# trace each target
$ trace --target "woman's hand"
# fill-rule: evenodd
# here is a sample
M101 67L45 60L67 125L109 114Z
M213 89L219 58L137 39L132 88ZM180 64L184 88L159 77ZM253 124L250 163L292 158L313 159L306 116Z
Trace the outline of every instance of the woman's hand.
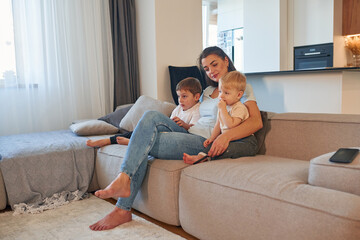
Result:
M228 148L230 141L230 140L226 135L222 134L220 134L213 142L213 143L208 153L208 156L213 157L219 156L220 155Z

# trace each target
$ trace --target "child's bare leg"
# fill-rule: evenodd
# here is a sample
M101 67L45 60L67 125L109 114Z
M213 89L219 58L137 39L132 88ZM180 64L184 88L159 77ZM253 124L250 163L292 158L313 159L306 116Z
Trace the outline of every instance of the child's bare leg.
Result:
M197 155L190 155L185 153L183 154L183 158L184 162L188 164L192 164L197 161L206 156L206 154L205 154L201 152L202 153L200 153Z
M106 139L92 140L87 140L86 145L92 147L102 147L108 145L112 144L111 143L110 138L104 138Z
M116 140L118 144L123 145L128 145L130 140L130 139L123 137L117 137Z

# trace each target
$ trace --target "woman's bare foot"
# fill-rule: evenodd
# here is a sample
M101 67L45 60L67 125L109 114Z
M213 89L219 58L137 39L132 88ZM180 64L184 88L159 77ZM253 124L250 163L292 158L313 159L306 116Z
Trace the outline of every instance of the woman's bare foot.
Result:
M129 177L126 173L121 172L104 190L99 190L95 192L95 196L96 196L103 199L112 198L120 198L118 197L126 198L130 196L131 192L130 183L131 181Z
M127 222L130 222L132 219L132 215L130 211L128 211L115 207L115 209L107 215L105 217L89 227L91 230L96 231L108 230L116 227Z
M87 140L86 145L90 147L102 147L108 145L112 144L111 143L110 138L105 138L107 139L91 140Z
M200 153L197 155L191 155L184 153L183 154L183 161L188 164L192 164L197 161L200 160L200 159L205 157L206 155L205 155L201 153ZM208 160L205 158L204 161Z
M128 145L129 143L129 141L130 139L123 137L117 137L116 140L118 144L123 145Z

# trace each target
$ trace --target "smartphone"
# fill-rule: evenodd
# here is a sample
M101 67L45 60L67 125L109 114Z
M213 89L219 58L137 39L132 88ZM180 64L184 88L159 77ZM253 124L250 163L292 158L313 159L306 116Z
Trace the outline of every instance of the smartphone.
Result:
M341 163L350 163L354 160L357 155L359 151L359 149L345 148L340 148L331 156L329 160L330 162Z

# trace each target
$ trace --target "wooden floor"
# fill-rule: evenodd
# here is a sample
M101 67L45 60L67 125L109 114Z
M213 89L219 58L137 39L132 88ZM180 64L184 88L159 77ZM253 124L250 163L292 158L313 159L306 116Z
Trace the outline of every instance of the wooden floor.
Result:
M137 216L141 217L148 221L153 223L167 230L184 238L190 240L198 240L198 238L196 238L193 236L187 233L180 227L175 226L164 223L154 219L134 209L132 209L132 213L136 215ZM112 199L107 199L107 201L115 205L116 204L116 200Z

